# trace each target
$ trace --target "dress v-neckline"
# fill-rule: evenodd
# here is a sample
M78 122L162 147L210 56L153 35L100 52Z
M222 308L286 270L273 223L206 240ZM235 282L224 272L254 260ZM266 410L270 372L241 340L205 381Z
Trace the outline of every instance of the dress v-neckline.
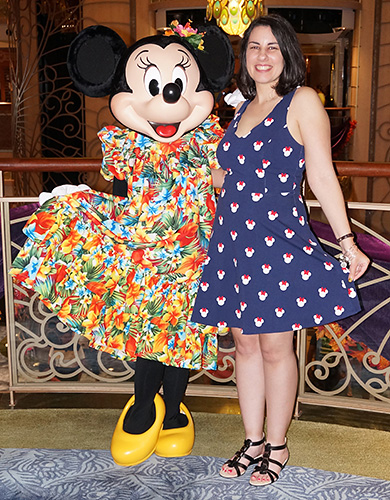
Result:
M279 104L283 101L284 97L283 95L282 97L274 106L266 116L260 122L253 126L251 130L246 134L242 136L237 135L237 129L243 115L251 101L248 100L243 106L245 106L243 110L239 112L238 119L236 122L236 124L234 132L233 132L236 138L240 139L244 139L248 137L252 132L266 121L275 110Z

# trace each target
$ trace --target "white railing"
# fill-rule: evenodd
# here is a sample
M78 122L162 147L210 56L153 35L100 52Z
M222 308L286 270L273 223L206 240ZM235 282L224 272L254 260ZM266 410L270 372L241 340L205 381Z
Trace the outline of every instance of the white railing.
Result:
M72 335L66 328L39 300L37 295L13 284L8 272L13 258L23 243L21 229L36 206L37 197L18 196L4 197L3 172L80 171L99 171L100 160L63 159L15 160L0 160L0 197L3 265L8 357L10 404L14 405L14 392L101 392L132 393L133 364L117 360L107 354L90 349L86 339ZM359 286L375 296L375 304L343 331L339 324L327 325L321 329L299 331L296 337L296 346L299 364L300 379L297 402L331 406L338 406L390 413L390 341L390 329L377 317L386 316L384 312L390 301L390 257L388 263L375 258L372 265L373 277ZM236 397L234 353L234 345L230 333L220 337L217 371L192 372L187 394L192 395L220 397ZM348 202L349 210L355 231L367 235L390 253L390 243L386 236L387 231L374 230L367 215L390 215L390 203ZM390 177L390 164L338 162L336 166L339 174L356 177ZM347 336L362 327L370 328L370 321L375 329L379 320L384 334L377 341L377 351L365 351L360 343L354 352ZM315 219L320 217L319 203L309 199L308 206ZM337 254L339 247L319 234L321 241Z

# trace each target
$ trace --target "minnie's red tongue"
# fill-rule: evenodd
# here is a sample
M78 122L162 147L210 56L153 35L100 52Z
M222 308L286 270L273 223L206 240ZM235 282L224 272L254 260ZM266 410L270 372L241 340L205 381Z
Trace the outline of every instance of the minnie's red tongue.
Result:
M173 125L159 125L156 129L157 134L162 137L172 137L176 132L177 128Z
M168 124L152 122L149 122L150 124L153 128L156 133L161 137L165 138L169 138L173 136L177 133L180 123L172 123Z

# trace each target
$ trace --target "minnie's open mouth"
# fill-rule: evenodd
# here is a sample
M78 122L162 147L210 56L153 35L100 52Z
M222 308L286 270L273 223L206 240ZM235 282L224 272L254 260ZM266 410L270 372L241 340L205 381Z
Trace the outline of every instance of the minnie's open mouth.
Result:
M159 123L149 122L150 124L158 135L162 137L167 138L174 136L179 128L180 122L176 123L167 124Z

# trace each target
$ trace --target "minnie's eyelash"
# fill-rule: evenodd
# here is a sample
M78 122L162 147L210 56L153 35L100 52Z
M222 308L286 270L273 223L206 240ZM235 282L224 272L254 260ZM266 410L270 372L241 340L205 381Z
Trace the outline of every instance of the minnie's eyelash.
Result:
M191 63L188 57L185 57L183 54L181 61L176 65L183 67L185 69L189 68L191 65Z
M150 61L148 57L146 57L146 60L141 57L140 56L139 62L137 65L138 68L145 70L149 67L151 66L155 66L155 64ZM176 65L182 67L185 69L189 68L191 65L189 58L183 55L181 61Z
M144 59L143 61L142 57L141 57L138 64L137 65L140 69L144 69L145 71L148 67L152 66L156 66L149 60L148 56L145 61Z

